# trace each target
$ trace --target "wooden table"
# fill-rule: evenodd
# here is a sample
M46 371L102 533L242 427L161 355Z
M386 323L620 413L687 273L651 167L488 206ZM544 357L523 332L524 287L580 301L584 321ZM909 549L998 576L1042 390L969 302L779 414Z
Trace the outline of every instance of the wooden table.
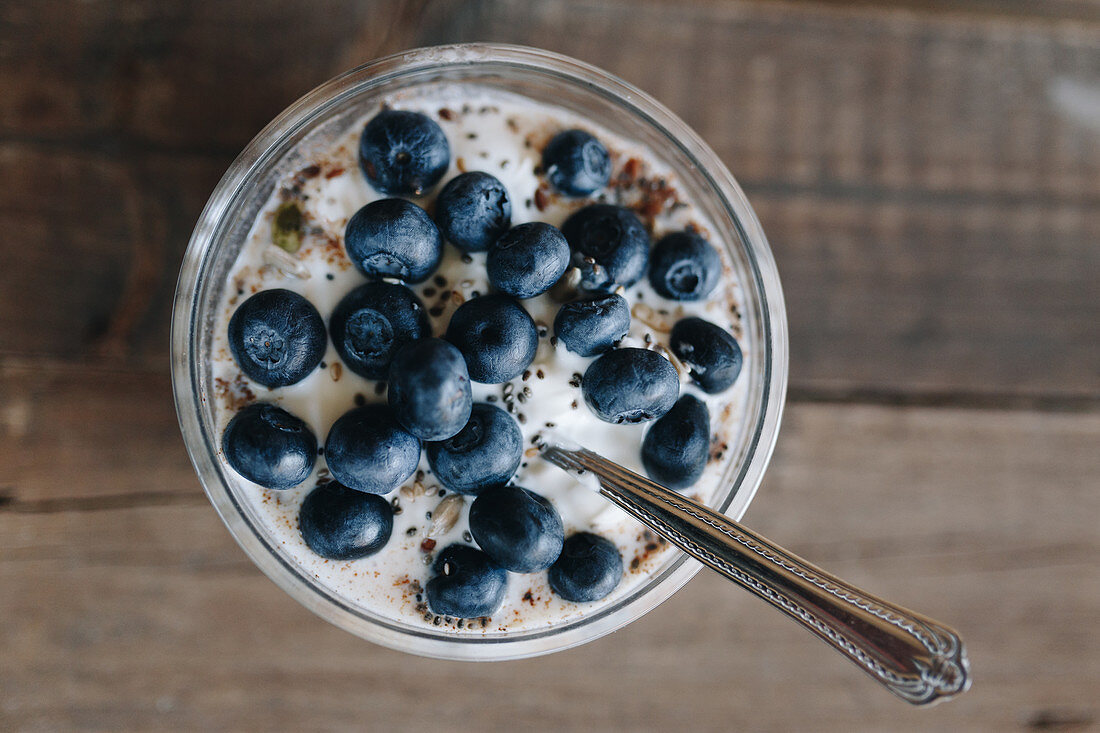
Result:
M856 0L819 3L589 0L295 3L41 0L0 6L0 729L735 730L1096 730L1100 716L1100 8L1091 0L978 0L962 11L944 0L910 0L885 7ZM210 508L185 457L171 402L167 352L169 304L189 231L219 175L251 136L293 99L341 70L393 50L442 42L489 39L548 47L608 68L660 98L710 141L745 187L772 243L787 293L792 351L790 399L775 459L747 519L751 525L843 576L958 627L970 642L975 687L963 698L931 710L909 710L767 606L706 573L632 627L579 649L525 662L473 666L413 658L359 641L313 617L253 568Z

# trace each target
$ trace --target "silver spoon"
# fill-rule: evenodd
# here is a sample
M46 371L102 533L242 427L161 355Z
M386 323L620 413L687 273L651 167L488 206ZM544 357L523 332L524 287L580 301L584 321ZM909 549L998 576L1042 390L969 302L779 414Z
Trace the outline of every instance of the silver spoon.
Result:
M861 669L900 698L914 705L927 705L951 698L967 690L970 684L968 658L962 640L954 630L928 618L875 597L818 568L732 520L588 450L550 444L540 454L549 462L572 473L590 473L598 478L601 494L694 558L778 608L855 663Z

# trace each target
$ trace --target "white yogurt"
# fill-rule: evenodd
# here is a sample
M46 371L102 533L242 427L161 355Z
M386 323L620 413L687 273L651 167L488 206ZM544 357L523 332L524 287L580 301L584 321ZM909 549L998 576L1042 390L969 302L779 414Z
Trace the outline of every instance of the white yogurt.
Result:
M648 425L612 425L599 420L585 405L577 378L595 358L579 356L552 342L552 322L561 302L546 294L522 302L540 328L539 349L525 376L505 385L473 385L474 399L505 406L508 394L528 449L513 482L547 497L561 514L567 534L583 529L606 536L621 549L626 573L613 594L595 603L577 604L560 600L548 587L546 574L509 574L505 605L486 623L433 618L420 597L434 554L454 541L474 544L467 533L468 496L455 527L429 538L430 513L441 500L424 454L418 475L388 497L399 506L390 542L375 556L347 562L326 560L311 553L298 532L297 510L306 494L328 474L321 456L313 477L295 490L270 491L243 481L242 497L270 535L301 568L347 602L371 613L412 625L430 625L462 635L554 626L614 602L667 560L669 547L574 477L536 457L533 442L554 432L643 474L639 448ZM369 187L358 167L356 155L360 123L314 161L317 170L293 174L262 210L231 273L213 342L219 433L243 403L255 399L276 403L308 423L322 444L331 424L359 401L385 402L383 387L344 368L330 342L321 367L296 385L270 390L243 377L225 341L228 322L236 306L255 291L279 287L299 292L313 303L326 321L341 297L366 280L349 262L342 246L347 219L365 203L384 197ZM417 202L431 212L435 192L462 170L483 170L503 181L512 201L512 224L538 220L559 226L571 212L592 201L558 197L536 172L542 146L557 131L577 126L593 132L613 152L613 178L662 180L673 190L677 179L655 153L561 110L490 90L441 86L388 100L391 107L421 111L439 121L451 146L451 166L439 187ZM731 330L740 340L746 361L753 359L752 344L744 343L738 314L739 288L714 229L687 200L661 208L652 218L654 239L692 224L708 234L723 256L725 275L708 300L694 303L671 302L657 295L644 279L622 294L632 306L632 326L624 345L667 349L669 327L682 317L695 314ZM428 308L434 333L441 336L455 308L466 299L489 290L482 252L466 256L448 243L440 269L428 282L412 287ZM712 421L713 455L700 481L687 493L709 501L731 458L721 444L735 445L744 422L744 378L720 396L703 394L683 374L681 393L692 393L708 404ZM306 233L301 250L290 256L270 244L273 212L289 196L302 202ZM602 196L609 202L635 205L643 195L636 184L611 186ZM435 540L434 552L424 550L425 539ZM364 109L363 124L377 111Z

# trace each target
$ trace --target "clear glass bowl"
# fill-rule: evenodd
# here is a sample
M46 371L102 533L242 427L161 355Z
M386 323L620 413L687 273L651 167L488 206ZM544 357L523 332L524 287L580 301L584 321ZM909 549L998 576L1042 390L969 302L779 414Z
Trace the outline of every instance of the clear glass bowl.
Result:
M679 177L681 186L720 232L744 290L743 323L751 354L741 379L748 380L747 419L736 443L723 486L713 500L717 509L740 519L759 486L776 440L786 390L788 357L786 314L776 267L759 223L738 184L707 145L676 116L642 92L603 71L570 58L537 49L493 44L471 44L418 49L369 63L332 80L302 97L262 130L225 173L202 212L185 255L175 295L172 330L172 371L177 411L187 449L208 496L234 537L259 568L296 600L334 624L375 643L420 655L461 660L507 660L549 653L591 641L642 616L681 588L701 567L677 551L629 594L577 620L545 629L473 636L413 626L354 607L303 573L238 497L239 483L219 458L214 406L204 398L213 393L211 372L212 332L227 273L243 245L254 218L284 173L308 163L311 151L322 149L381 97L401 89L442 82L475 82L561 106L661 153Z

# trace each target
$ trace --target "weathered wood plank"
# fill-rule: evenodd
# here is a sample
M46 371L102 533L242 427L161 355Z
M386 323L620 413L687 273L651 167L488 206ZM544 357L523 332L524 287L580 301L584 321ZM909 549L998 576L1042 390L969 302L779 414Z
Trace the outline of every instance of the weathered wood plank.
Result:
M242 0L202 3L135 0L88 3L46 0L31 4L6 3L0 9L0 87L5 93L5 104L0 107L0 136L76 143L123 155L135 148L169 148L218 152L231 156L290 101L341 70L408 46L422 1L390 0L368 3L326 0L305 5L285 0L258 5ZM436 13L444 16L452 2L435 3Z
M173 406L169 376L165 373L137 373L75 367L63 370L33 367L4 366L0 368L0 483L0 511L60 511L75 506L98 506L80 502L91 497L117 497L113 501L166 501L162 497L185 494L194 502L202 501L201 492L183 446Z
M346 67L409 44L484 39L540 45L576 55L632 80L679 112L733 163L742 180L822 186L843 184L1097 200L1100 157L1095 125L1079 113L1100 68L1099 28L1092 25L1008 23L995 19L855 7L743 2L706 2L682 7L660 2L629 4L621 2L483 0L458 7L451 2L324 3L322 8L279 1L260 8L238 0L224 3L45 3L30 7L7 6L0 28L7 52L0 61L0 87L11 90L0 134L61 142L91 140L96 134L153 145L232 154L293 98ZM73 98L52 103L50 95ZM618 41L605 43L609 30Z
M910 710L875 688L846 663L758 601L706 574L642 621L590 646L538 660L492 665L461 665L412 658L360 643L311 616L254 571L207 506L155 506L97 511L0 511L0 656L0 719L6 728L164 729L265 728L320 729L393 725L489 730L515 729L668 730L690 718L693 729L801 730L1014 730L1062 719L1070 730L1091 728L1100 716L1093 694L1100 681L1100 643L1093 631L1100 620L1100 581L1096 445L1100 416L1001 412L794 405L770 477L747 517L751 525L870 589L958 626L971 646L976 686L964 698L930 711Z
M333 3L326 14L282 4L257 9L237 2L190 7L91 5L6 6L0 84L9 101L0 115L0 174L23 183L0 191L0 221L14 245L0 251L0 355L120 359L152 369L164 369L169 301L182 248L203 202L234 151L279 108L306 88L360 59L416 43L489 38L544 45L598 63L637 83L681 113L717 148L748 189L779 259L791 310L792 383L797 390L981 392L1093 397L1100 393L1100 303L1093 293L1100 274L1096 209L1100 200L1100 135L1084 110L1100 65L1100 37L1093 25L1008 23L978 17L948 23L929 13L719 2L678 9L652 2L623 13L617 3L552 0L543 3L483 2L456 9L449 3L372 4L358 16ZM42 82L24 87L28 68L42 70ZM274 33L283 21L302 27L300 34Z
M1064 205L1045 212L1042 207L949 200L865 201L808 191L796 196L764 188L750 194L777 254L788 302L792 350L792 386L797 389L869 389L887 392L928 391L1005 392L1070 396L1100 394L1100 302L1094 288L1100 277L1100 219ZM0 192L0 211L20 245L0 250L0 357L52 355L66 359L108 358L108 363L166 370L170 306L177 268L194 219L221 173L220 159L182 159L157 154L132 165L120 165L96 156L11 147L0 151L0 175L26 184Z

